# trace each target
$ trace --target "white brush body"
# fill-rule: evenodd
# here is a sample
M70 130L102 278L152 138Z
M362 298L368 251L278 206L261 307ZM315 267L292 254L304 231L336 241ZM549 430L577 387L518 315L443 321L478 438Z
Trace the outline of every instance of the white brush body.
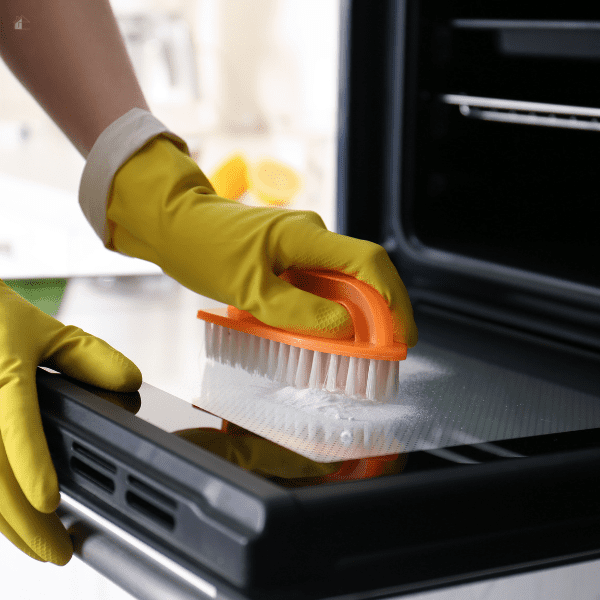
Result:
M325 390L331 393L342 393L346 396L384 402L395 397L397 393L399 377L399 361L389 361L342 356L304 349L241 332L205 321L205 347L207 359L226 365L238 367L253 375L262 376L285 385L303 389Z

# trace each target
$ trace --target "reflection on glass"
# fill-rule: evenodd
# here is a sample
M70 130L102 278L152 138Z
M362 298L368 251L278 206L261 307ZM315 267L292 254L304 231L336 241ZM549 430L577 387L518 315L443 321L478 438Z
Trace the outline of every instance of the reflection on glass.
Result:
M177 431L173 433L234 464L286 487L298 487L378 477L402 472L406 464L406 454L400 454L362 459L325 463L316 462L234 424L224 420L220 430L213 428L196 428Z

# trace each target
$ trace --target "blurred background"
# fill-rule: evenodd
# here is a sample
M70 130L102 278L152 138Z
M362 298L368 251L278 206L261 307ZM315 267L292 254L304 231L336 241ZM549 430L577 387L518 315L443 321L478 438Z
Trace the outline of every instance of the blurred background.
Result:
M335 230L335 199L338 69L339 0L111 0L140 84L153 114L186 141L196 162L211 180L234 156L246 162L251 173L286 183L281 190L265 189L258 180L239 201L253 205L273 203L295 209L317 210L329 228ZM78 188L85 160L0 60L0 277L25 297L66 324L73 324L105 340L137 363L146 382L189 401L198 395L200 333L197 310L217 303L194 294L166 276L155 265L106 251L85 219L78 205ZM75 558L63 569L30 560L0 536L1 597L22 600L43 597L47 600L117 600L131 597ZM206 426L220 423L215 419Z
M209 178L229 168L231 158L240 157L257 173L272 169L289 183L287 190L260 190L258 184L239 200L256 206L274 201L287 208L317 210L331 231L336 227L335 195L337 124L339 0L112 0L112 5L151 111L172 130L186 140L194 158ZM198 363L200 331L195 311L215 303L190 292L165 275L154 265L106 251L79 210L77 194L84 161L63 134L0 61L0 278L60 321L76 325L106 340L138 364L146 382L191 402L198 393ZM131 597L75 558L63 569L30 560L0 536L3 597L24 600L43 597L47 600L117 600ZM424 600L438 598L484 599L501 598L593 598L594 585L599 584L595 565L585 564L547 574L535 573L510 578L499 588L494 581L464 586L451 591L418 595Z
M339 0L113 0L112 4L135 69L152 112L173 131L185 139L194 158L210 179L234 157L245 160L256 183L239 201L255 205L270 204L318 211L330 229L335 229L335 186ZM188 368L188 350L178 343L179 330L193 329L195 312L205 301L162 274L155 265L107 251L92 231L78 206L78 188L85 161L4 64L0 61L0 185L4 200L0 204L0 278L47 311L105 338L137 361L147 382L181 394ZM279 190L265 189L265 174L285 185Z

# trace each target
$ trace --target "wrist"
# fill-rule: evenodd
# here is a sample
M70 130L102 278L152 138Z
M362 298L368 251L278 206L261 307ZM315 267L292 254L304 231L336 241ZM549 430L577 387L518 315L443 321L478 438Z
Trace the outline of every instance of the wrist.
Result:
M79 191L79 202L86 218L98 236L107 248L110 244L110 234L106 213L112 184L117 172L125 163L151 140L161 134L171 140L182 153L189 154L186 142L172 132L162 123L146 110L134 108L109 125L100 135L94 144L88 156L81 179Z
M116 237L123 240L123 236L116 235L118 228L125 230L147 248L156 248L164 244L164 237L170 229L171 220L178 213L187 215L192 206L201 198L205 199L216 194L210 183L194 161L166 136L161 134L151 140L122 166L114 177L110 192L106 213L110 237L110 243L115 250L123 251L115 241ZM182 210L184 204L186 209Z

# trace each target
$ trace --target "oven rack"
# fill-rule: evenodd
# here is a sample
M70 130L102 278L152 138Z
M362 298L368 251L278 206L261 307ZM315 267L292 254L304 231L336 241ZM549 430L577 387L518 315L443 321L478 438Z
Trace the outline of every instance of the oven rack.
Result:
M600 21L594 21L545 20L541 19L524 19L462 18L456 18L451 21L452 27L458 29L481 29L502 30L506 29L534 31L539 30L562 31L573 31L577 32L586 31L600 31Z
M516 124L593 131L600 131L600 109L596 108L534 102L492 98L453 94L445 94L440 96L441 103L458 106L460 112L465 118Z

